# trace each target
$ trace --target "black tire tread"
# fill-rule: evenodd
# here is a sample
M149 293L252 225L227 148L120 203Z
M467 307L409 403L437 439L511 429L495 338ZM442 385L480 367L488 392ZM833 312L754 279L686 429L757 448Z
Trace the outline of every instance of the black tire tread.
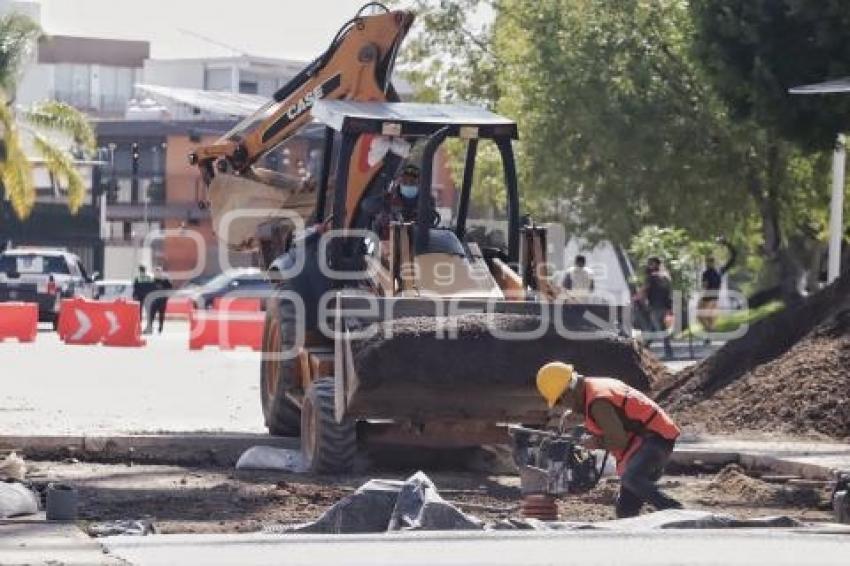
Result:
M261 402L266 426L271 435L292 437L300 435L301 423L300 409L287 395L279 381L273 400L268 398L266 382L267 378L265 374L267 367L265 363L261 363L261 381L260 385L261 393ZM294 335L294 331L287 332L286 322L282 320L280 313L281 309L279 305L272 303L278 300L272 297L267 306L263 337L263 356L270 352L278 352L283 349L282 344L270 344L273 337L270 331L274 324L281 328L278 334L281 343L285 343L287 335ZM286 360L282 362L281 374L287 371L294 371L293 362Z
M317 431L317 445L315 449L313 461L309 462L310 469L315 473L340 473L350 471L353 466L357 448L356 426L354 421L348 420L338 424L335 417L335 390L334 377L325 377L314 381L309 388L307 394L308 402L312 403L317 420L315 424Z

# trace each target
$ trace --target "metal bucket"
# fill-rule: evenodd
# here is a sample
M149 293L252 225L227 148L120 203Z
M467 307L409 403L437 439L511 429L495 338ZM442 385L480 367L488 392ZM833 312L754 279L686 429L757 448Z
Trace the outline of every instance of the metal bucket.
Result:
M617 336L616 311L603 304L595 310L611 312L614 319L608 328L594 328L584 317L593 308L584 305L550 306L527 302L444 301L419 298L368 298L340 297L337 304L336 363L335 371L336 383L337 418L409 420L413 422L476 420L497 423L521 422L538 424L546 421L547 411L534 385L536 370L546 362L561 359L569 361L590 375L605 375L609 365L622 359L625 365L639 369L634 348ZM530 339L512 339L495 335L483 328L493 325L500 329L537 327L542 320L542 335ZM551 330L556 319L565 328L594 330L589 340L579 341L566 339ZM359 313L356 317L346 317L349 312ZM376 328L378 333L370 336L369 331Z

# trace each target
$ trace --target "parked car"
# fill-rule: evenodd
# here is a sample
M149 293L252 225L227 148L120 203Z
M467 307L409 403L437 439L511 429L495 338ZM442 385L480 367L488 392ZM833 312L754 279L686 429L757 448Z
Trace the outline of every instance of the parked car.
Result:
M203 274L195 277L185 282L180 290L184 294L189 291L198 289L208 283L212 279L217 276L214 274Z
M88 274L79 257L63 250L35 248L13 248L0 253L0 302L11 301L31 302L39 304L39 321L57 323L60 299L78 296L92 298L94 289L93 277Z
M133 300L133 285L132 281L126 280L100 280L95 282L95 291L94 296L96 299L108 301L122 298L128 300Z
M272 291L272 285L263 271L255 268L244 268L227 271L216 276L202 286L191 290L190 295L198 308L211 309L217 297L256 297L263 298L263 294Z

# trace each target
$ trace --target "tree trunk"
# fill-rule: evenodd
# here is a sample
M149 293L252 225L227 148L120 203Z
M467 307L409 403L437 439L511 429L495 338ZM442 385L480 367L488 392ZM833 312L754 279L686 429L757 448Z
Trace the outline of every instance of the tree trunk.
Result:
M761 217L761 226L763 241L763 251L774 272L781 295L786 304L798 304L802 298L798 286L803 270L783 241L779 207L779 194L784 172L784 160L779 146L772 142L768 148L765 162L750 162L748 174L748 190L755 201Z

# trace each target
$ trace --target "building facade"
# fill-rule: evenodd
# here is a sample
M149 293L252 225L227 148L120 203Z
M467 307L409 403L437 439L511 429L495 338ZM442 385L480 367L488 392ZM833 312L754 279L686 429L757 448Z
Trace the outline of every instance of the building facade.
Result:
M75 215L69 211L65 194L56 190L55 186L47 180L49 176L42 163L35 161L33 165L38 197L31 213L25 220L18 219L7 200L0 197L0 249L21 246L63 248L78 255L89 273L103 273L105 264L104 249L101 233L102 203L99 192L101 181L101 164L94 162L79 162L78 168L88 189L83 205Z
M231 57L200 58L184 59L148 59L144 64L142 83L147 84L210 91L249 94L269 98L282 86L305 66L305 62L299 61L243 55Z
M104 226L106 277L119 279L131 277L139 264L160 265L170 270L176 265L196 264L195 256L187 258L180 255L197 253L194 247L184 252L179 245L172 249L170 241L163 241L162 230L171 229L192 230L199 233L208 245L215 246L208 227L209 215L197 205L204 200L198 181L197 169L189 166L187 156L191 146L215 138L232 126L232 122L202 122L119 120L102 120L96 122L98 141L105 163L99 183L105 200Z
M188 164L187 157L194 146L215 141L238 122L272 99L273 94L301 71L306 62L246 55L185 59L151 59L149 42L47 35L39 41L19 83L15 103L26 106L51 99L67 103L91 116L96 126L100 169L90 174L92 190L89 207L79 216L87 234L101 239L100 250L86 266L103 273L106 278L125 279L133 276L139 264L162 266L172 272L214 274L222 268L219 249L208 211L198 204L207 201L198 170ZM261 166L293 175L317 174L321 162L322 130L308 127L264 159ZM447 210L453 207L456 193L443 153L439 153L434 188L439 205ZM0 0L0 12L16 9L40 23L40 7L37 3ZM56 207L63 197L50 182L39 190L39 206ZM228 253L229 265L251 263L253 257ZM410 86L402 80L395 83L402 97L410 96ZM34 234L36 223L18 226L20 233Z
M151 55L149 42L51 35L45 35L38 41L32 61L27 67L18 85L16 103L26 106L47 100L54 100L66 103L94 117L108 117L119 118L125 115L128 103L135 96L135 85L141 80L144 61Z
M105 164L99 179L100 192L104 195L105 274L109 278L129 278L140 264L159 266L178 274L177 283L185 282L192 271L197 275L212 275L228 265L247 266L256 263L253 254L226 252L226 265L222 265L218 240L213 232L209 211L206 207L207 195L197 167L190 165L187 156L198 145L214 142L235 124L231 121L172 121L102 120L96 122L98 141ZM261 165L294 175L300 167L308 168L322 144L321 132L315 129L289 142Z

